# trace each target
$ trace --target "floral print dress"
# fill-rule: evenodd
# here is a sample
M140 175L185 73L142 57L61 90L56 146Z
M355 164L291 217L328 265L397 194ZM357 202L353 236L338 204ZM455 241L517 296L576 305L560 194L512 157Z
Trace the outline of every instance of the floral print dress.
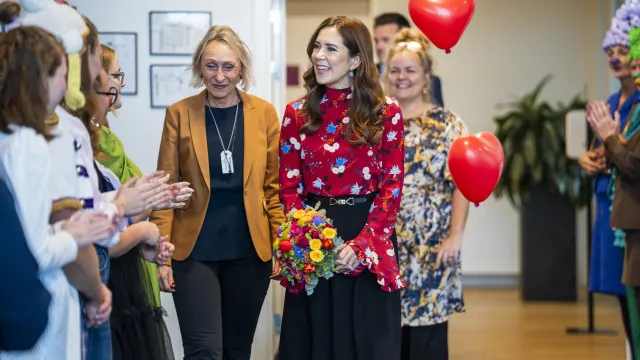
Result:
M399 246L399 264L402 276L407 285L402 291L401 311L402 315L402 326L427 326L446 322L450 314L464 311L461 281L461 261L450 267L435 268L437 252L442 243L447 237L452 215L452 198L455 187L447 165L448 149L456 138L467 133L467 127L458 116L440 107L435 107L428 110L420 117L405 120L405 176L400 210L397 220L396 228Z

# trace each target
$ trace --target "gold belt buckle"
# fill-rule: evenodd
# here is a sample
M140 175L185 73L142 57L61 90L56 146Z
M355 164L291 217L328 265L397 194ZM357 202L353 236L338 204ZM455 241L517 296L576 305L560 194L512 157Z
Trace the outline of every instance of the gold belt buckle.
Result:
M348 205L353 206L354 204L354 199L352 198L344 199L340 199L330 198L330 204L331 206L338 205Z

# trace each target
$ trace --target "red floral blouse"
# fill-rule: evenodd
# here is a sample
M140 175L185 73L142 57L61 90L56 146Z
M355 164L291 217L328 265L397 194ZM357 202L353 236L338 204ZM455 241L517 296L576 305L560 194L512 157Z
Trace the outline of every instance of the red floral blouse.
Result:
M287 105L281 129L280 148L280 198L286 213L306 207L302 199L309 193L324 197L336 197L346 195L359 196L378 192L365 225L357 237L347 242L355 251L362 266L350 274L360 274L365 267L375 274L383 290L389 292L397 291L406 285L400 276L394 248L391 239L400 205L404 176L404 126L401 112L397 103L389 98L380 111L384 119L384 131L379 143L374 146L364 145L356 147L349 144L343 137L346 125L349 121L348 112L351 99L351 89L336 90L327 88L319 108L323 116L323 126L310 136L300 134L300 129L307 119L302 110L305 97Z

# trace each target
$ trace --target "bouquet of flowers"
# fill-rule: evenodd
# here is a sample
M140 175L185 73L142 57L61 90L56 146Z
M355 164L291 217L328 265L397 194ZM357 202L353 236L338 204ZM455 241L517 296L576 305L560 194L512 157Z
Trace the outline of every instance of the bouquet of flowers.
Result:
M303 210L292 211L287 215L287 219L278 230L277 237L273 245L273 253L280 267L280 284L293 294L298 294L305 290L308 296L312 294L320 278L330 279L335 273L335 262L340 248L344 241L338 235L330 220L325 215L323 210L319 211L315 208L308 207Z

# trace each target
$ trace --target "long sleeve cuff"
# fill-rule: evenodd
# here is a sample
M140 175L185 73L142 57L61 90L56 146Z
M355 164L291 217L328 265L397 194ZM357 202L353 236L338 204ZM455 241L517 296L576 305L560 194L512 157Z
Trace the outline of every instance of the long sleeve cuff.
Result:
M51 269L60 268L76 260L78 251L78 246L76 241L71 234L63 230L58 230L60 231L51 232L44 241L48 242L48 246L42 250L42 254L38 254L41 256L36 256L41 271L45 271ZM49 229L53 230L54 226Z

